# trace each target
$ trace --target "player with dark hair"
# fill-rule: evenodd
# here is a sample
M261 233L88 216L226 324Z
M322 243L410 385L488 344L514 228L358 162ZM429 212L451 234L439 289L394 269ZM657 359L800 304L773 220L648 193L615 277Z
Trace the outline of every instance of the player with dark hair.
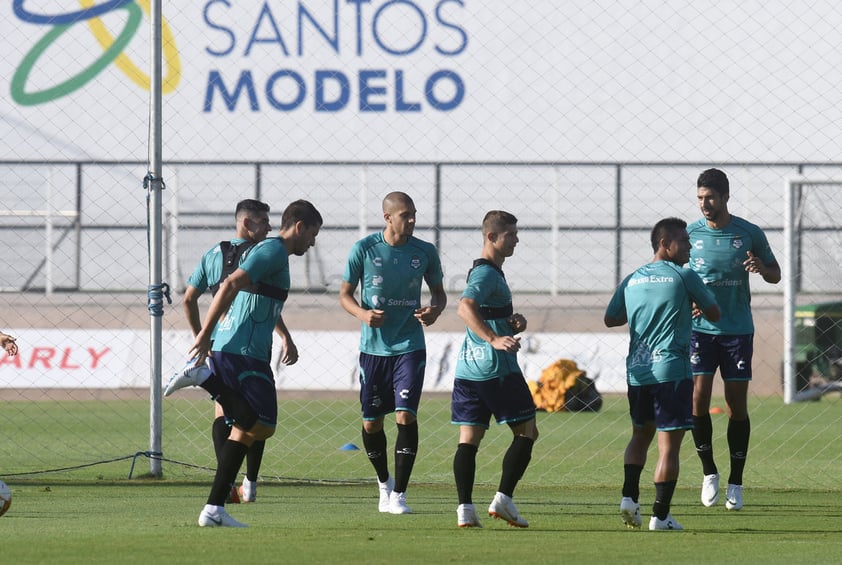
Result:
M338 302L349 313L361 321L359 366L361 387L360 396L363 422L362 443L377 475L379 486L379 511L395 514L412 513L406 502L406 491L417 453L418 441L417 413L423 386L426 361L426 348L423 328L433 324L445 308L447 300L439 256L434 246L413 236L416 218L416 208L411 198L403 192L392 192L385 197L382 204L385 227L383 231L367 236L353 245L344 271ZM394 411L398 431L394 449L394 478L389 474L384 418ZM422 280L430 288L430 306L421 306ZM361 288L359 301L354 297L358 284Z
M271 365L272 333L287 297L290 286L289 255L303 255L314 244L322 223L322 217L310 202L299 200L290 204L283 212L279 237L268 238L248 250L236 270L222 282L207 312L190 352L196 363L187 367L168 386L168 393L187 386L200 386L222 405L225 415L233 424L230 435L222 447L211 491L198 520L200 526L246 527L227 513L224 507L227 496L250 446L256 441L266 440L274 434L277 418L277 394ZM210 367L205 362L210 357Z
M666 218L656 224L651 233L651 243L655 254L653 260L626 277L616 290L605 312L604 322L609 328L629 324L630 342L626 364L629 410L632 422L632 436L624 453L624 478L620 508L621 516L627 527L638 528L642 524L639 503L640 477L646 462L648 449L657 432L658 460L654 474L655 498L648 530L680 530L684 528L671 516L671 502L679 474L679 451L685 432L693 426L692 409L693 383L689 357L693 304L697 305L706 318L716 322L721 315L714 297L696 273L682 266L689 260L690 244L685 221L675 218Z
M754 325L750 305L751 297L749 273L758 273L768 283L777 284L781 279L781 270L762 229L742 218L730 214L728 207L730 192L728 177L719 169L707 169L697 179L697 198L703 217L687 226L691 241L690 267L698 273L716 297L723 310L722 319L717 322L699 317L694 318L691 360L695 384L693 406L693 437L704 475L700 499L705 506L712 506L719 501L719 472L714 460L712 444L713 433L710 407L714 373L719 369L723 382L728 421L727 438L730 454L730 466L725 505L728 510L740 510L743 505L743 473L749 444L750 424L747 404L748 388L752 375Z
M237 203L235 211L236 235L229 241L221 242L206 252L190 277L183 298L183 308L194 337L201 331L201 321L198 303L199 298L209 288L214 295L222 281L237 268L243 255L250 247L266 238L270 230L269 205L255 199L245 199ZM256 485L265 445L265 441L255 441L249 449L246 459L246 473L239 488L232 486L229 502L252 502L256 500ZM220 457L222 448L231 431L231 424L226 420L222 406L215 402L215 415L212 426L212 436L217 462ZM287 365L295 364L298 356L297 349L281 315L278 319L275 328L282 341L282 352L281 362Z
M529 524L520 514L512 499L515 488L527 469L538 433L534 401L517 361L517 353L522 345L516 335L526 329L527 322L524 316L513 312L512 297L502 269L505 259L512 256L518 242L517 217L507 212L494 210L487 213L482 224L483 245L481 254L468 273L467 284L459 303L458 314L468 327L458 357L452 394L451 422L459 426L459 441L453 462L453 469L458 498L457 523L458 527L481 527L472 499L478 450L493 414L498 424L507 424L513 434L513 439L503 458L501 477L497 491L488 509L489 515L506 521L512 526L526 528Z

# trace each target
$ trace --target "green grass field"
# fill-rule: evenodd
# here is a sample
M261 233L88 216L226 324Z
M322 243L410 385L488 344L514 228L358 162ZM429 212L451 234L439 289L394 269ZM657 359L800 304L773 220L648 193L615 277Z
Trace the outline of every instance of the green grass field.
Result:
M836 563L842 551L842 467L837 446L839 398L785 407L775 399L752 400L753 437L746 475L745 509L730 513L721 505L706 509L698 502L700 473L689 436L683 445L682 474L673 503L673 514L687 528L685 532L626 531L617 515L623 451L629 433L624 398L610 396L599 414L540 414L541 433L530 468L514 496L531 528L519 531L486 517L483 530L459 530L455 525L455 492L449 470L457 432L451 426L423 425L421 454L407 495L415 514L397 517L377 513L376 487L363 452L337 450L340 441L358 442L357 404L353 401L320 401L327 413L339 416L317 428L301 416L313 413L314 405L288 400L280 404L285 423L267 446L267 461L255 504L230 506L231 514L251 527L244 530L198 528L195 521L207 495L212 475L204 466L212 458L203 420L192 442L189 434L165 435L164 479L141 478L149 462L139 457L133 479L127 479L132 461L115 452L113 462L100 462L84 422L93 421L105 446L129 438L125 453L144 446L148 409L144 402L84 403L17 404L15 411L28 427L13 427L29 441L0 440L0 477L13 487L13 506L0 520L0 563L168 561L182 563L228 562L237 558L251 562L346 562L350 563L425 562L653 562ZM506 428L492 427L480 452L475 503L483 511L494 494L501 456L511 436ZM38 446L39 464L48 470L76 466L60 472L19 474L28 458L26 445ZM651 511L653 450L641 485L644 522ZM427 422L446 418L446 399L425 399ZM726 471L723 415L715 423L721 473ZM165 412L165 430L178 425L189 399L183 407ZM125 433L126 421L135 419L140 432ZM58 413L75 425L54 425ZM207 402L198 409L206 415Z
M842 549L841 512L837 492L752 490L745 510L729 514L722 506L707 509L696 503L696 488L678 491L675 513L688 529L683 532L653 532L624 529L617 515L617 489L540 488L527 482L517 492L521 513L531 521L530 529L518 530L486 517L483 530L456 529L452 488L441 485L417 485L412 490L413 515L395 516L378 514L372 486L263 485L257 503L230 507L231 513L251 526L247 529L199 529L195 521L207 492L206 485L135 482L123 484L13 484L15 498L10 512L0 520L3 539L0 560L5 563L105 563L138 562L199 563L247 562L286 563L340 562L349 563L429 562L530 563L586 562L669 563L731 562L756 563L838 563ZM479 488L476 501L490 499L494 488Z

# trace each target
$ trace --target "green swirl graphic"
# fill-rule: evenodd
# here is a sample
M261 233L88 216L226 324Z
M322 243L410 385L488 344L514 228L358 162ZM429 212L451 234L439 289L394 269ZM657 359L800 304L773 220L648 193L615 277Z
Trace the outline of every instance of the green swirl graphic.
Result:
M143 11L135 2L121 7L129 12L129 17L125 27L109 48L104 51L100 57L89 66L77 74L58 84L40 91L26 92L25 87L31 72L40 58L51 44L75 24L69 24L56 26L34 45L24 58L14 75L11 82L11 95L13 100L21 106L30 106L45 103L66 95L82 86L92 79L115 60L129 43L141 25L143 17Z

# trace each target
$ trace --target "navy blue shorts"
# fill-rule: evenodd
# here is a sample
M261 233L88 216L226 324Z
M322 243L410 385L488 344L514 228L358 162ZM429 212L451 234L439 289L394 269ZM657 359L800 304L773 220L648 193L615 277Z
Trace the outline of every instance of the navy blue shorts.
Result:
M246 356L223 352L213 351L211 355L213 373L221 377L226 385L241 394L252 408L258 415L258 421L262 424L272 428L276 427L278 410L277 395L273 374L270 363Z
M504 378L479 381L455 379L452 392L451 415L451 424L478 426L488 429L492 413L498 424L514 424L532 419L536 416L536 408L530 391L522 374L512 373Z
M753 334L739 335L717 335L698 332L693 332L691 340L691 363L693 375L713 375L718 368L723 381L750 381L752 377Z
M417 413L424 382L426 362L426 349L394 356L382 356L360 353L359 362L361 391L360 396L363 420L377 420L390 413L397 411L407 411L417 416Z
M647 424L654 421L658 431L688 430L693 428L692 410L693 392L693 379L683 379L679 381L636 386L629 384L627 395L629 406L629 413L634 427L642 427Z

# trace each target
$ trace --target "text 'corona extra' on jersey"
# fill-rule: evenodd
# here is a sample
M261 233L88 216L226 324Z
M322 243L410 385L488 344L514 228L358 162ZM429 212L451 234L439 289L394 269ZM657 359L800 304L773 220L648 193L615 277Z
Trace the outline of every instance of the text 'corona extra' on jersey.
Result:
M714 296L695 272L668 261L657 261L640 267L623 281L615 292L606 310L606 316L617 319L627 318L630 331L629 353L627 357L627 380L630 385L639 386L692 378L690 359L690 345L693 302L703 311L716 303Z

